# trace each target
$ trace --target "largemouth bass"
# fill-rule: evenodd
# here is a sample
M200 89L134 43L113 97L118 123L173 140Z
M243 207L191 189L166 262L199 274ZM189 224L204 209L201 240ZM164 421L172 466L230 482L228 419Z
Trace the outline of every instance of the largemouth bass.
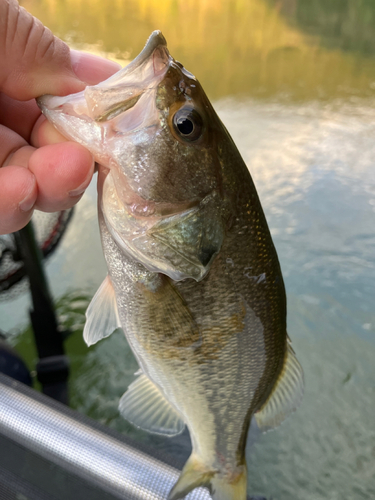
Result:
M154 31L143 50L132 63L101 84L88 87L81 93L65 97L44 96L38 100L43 113L66 137L82 144L90 150L99 164L98 187L98 207L102 244L109 273L88 307L84 338L90 346L121 326L140 366L141 372L120 400L120 413L141 429L170 436L180 433L187 424L192 442L192 453L168 499L177 500L198 486L207 486L215 500L245 500L247 487L245 448L250 421L254 417L261 431L276 427L300 404L303 391L303 372L290 345L286 329L286 297L280 265L251 176L235 145L195 77L169 54L164 36Z

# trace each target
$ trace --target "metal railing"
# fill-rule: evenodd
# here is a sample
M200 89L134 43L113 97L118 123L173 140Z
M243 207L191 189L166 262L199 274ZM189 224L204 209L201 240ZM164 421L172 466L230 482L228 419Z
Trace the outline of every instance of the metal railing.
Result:
M29 484L31 488L48 494L50 499L73 500L88 499L165 500L179 474L178 470L124 442L123 438L115 439L113 431L109 434L99 428L87 418L16 382L0 374L0 473L18 478L20 487ZM190 500L209 500L210 496L206 489L198 488L185 497ZM36 495L27 497L24 492L13 498L40 498Z

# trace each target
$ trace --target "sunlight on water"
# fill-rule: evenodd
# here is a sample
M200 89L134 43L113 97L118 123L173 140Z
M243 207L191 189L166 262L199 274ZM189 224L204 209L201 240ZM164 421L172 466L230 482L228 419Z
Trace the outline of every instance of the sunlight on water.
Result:
M375 498L375 290L375 139L375 4L370 1L327 2L322 0L194 0L190 2L173 0L108 1L70 0L26 0L21 3L72 45L125 61L136 55L153 29L163 29L171 53L199 78L243 156L254 179L279 255L288 293L288 330L306 375L306 394L301 408L281 428L262 437L248 452L249 492L280 500L354 500ZM74 366L71 388L73 406L108 425L161 448L186 455L188 446L183 438L168 441L140 432L119 417L117 409L118 400L132 379L137 366L122 334L117 331L113 336L87 351L78 337L70 337L68 347ZM91 296L106 275L97 226L95 187L93 183L81 202L63 241L47 269L56 297L73 289L85 289ZM16 303L0 307L2 322L8 330L17 323L26 299L18 299ZM26 341L23 336L18 348L26 354Z
M282 0L271 2L264 0L109 0L104 2L95 0L24 0L21 4L31 11L56 33L75 47L86 49L94 45L97 51L106 52L120 59L134 58L143 47L152 30L161 29L175 58L179 60L196 75L211 98L239 94L267 96L275 94L283 94L297 98L328 98L332 96L362 93L374 94L375 68L367 53L361 54L351 38L345 38L346 51L339 50L336 43L326 43L324 38L310 28L306 33L300 25L312 19L303 14L312 2L321 5L319 14L331 21L332 15L331 9L319 0L310 1ZM332 30L340 34L339 22L343 24L342 35L346 35L354 20L359 35L366 28L374 44L375 30L368 21L369 14L375 15L375 4L369 12L365 11L363 17L356 18L351 9L341 8L339 20L333 19ZM350 50L351 43L356 50Z

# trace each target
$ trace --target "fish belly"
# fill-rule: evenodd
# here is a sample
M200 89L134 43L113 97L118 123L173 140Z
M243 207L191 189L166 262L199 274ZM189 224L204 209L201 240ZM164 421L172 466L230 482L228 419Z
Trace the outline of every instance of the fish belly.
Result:
M120 251L102 220L101 226L103 245L108 266L116 294L119 315L125 334L142 370L158 387L174 408L179 412L190 431L194 450L208 467L218 470L234 470L243 459L243 452L249 423L259 389L267 367L264 339L264 328L259 319L247 305L243 297L235 291L230 283L225 282L226 292L218 294L212 302L212 287L217 291L215 276L215 266L202 284L189 280L188 288L182 281L177 290L168 278L149 272L140 264ZM184 295L198 298L201 305L194 315Z

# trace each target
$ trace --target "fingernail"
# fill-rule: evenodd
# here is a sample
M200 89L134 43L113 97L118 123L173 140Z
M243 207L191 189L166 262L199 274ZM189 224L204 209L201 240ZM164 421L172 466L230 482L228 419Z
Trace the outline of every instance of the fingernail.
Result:
M83 194L84 192L87 188L91 181L93 173L93 169L92 167L88 176L82 184L77 188L73 190L68 193L70 197L76 197Z
M93 54L71 49L70 53L71 57L71 63L74 71L79 79L90 84L96 84L108 78L121 69L121 65L115 62Z
M35 182L34 184L28 193L23 200L19 203L19 207L21 211L25 212L29 212L33 207L36 201L36 199Z
M69 192L69 196L73 198L83 194L87 187L86 185L85 187L76 189Z

